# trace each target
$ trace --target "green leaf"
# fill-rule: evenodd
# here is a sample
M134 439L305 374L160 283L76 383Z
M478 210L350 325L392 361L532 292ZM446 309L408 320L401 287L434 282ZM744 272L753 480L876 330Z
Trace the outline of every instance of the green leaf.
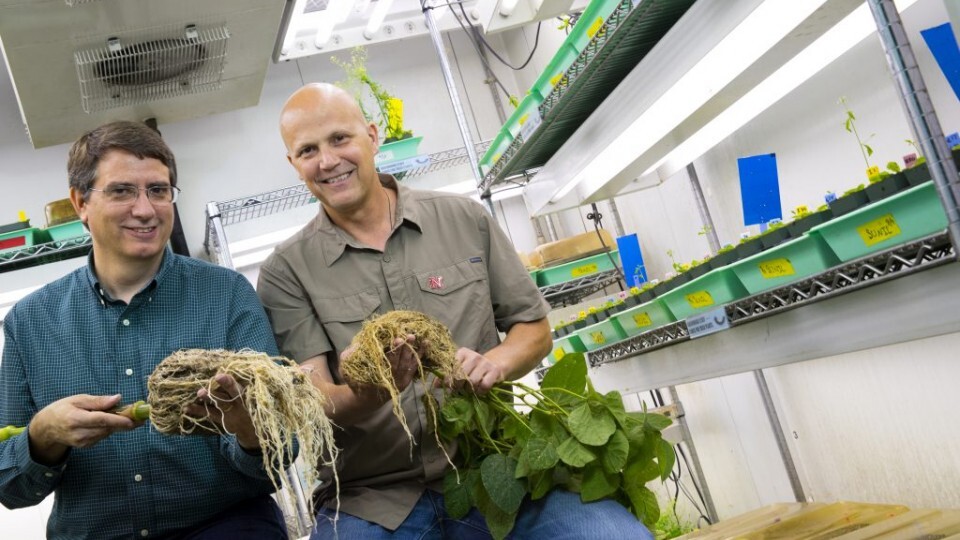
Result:
M509 457L499 454L493 454L486 457L481 464L480 469L483 486L493 502L505 513L516 513L526 493L526 490L523 483L515 478L517 462Z
M492 412L489 404L475 395L473 397L476 422L483 431L488 434L492 432L496 424L495 420L495 416Z
M898 163L894 161L889 161L886 166L888 170L894 173L898 173L901 172L901 168Z
M543 438L535 437L530 439L524 447L520 457L521 464L526 464L531 471L542 471L554 467L560 459L555 445Z
M572 353L565 356L547 371L541 384L541 389L545 396L564 404L577 399L568 393L551 389L560 388L581 395L585 392L587 376L587 367L583 353Z
M851 118L848 118L845 122L845 129L847 132L851 132L852 131L851 126ZM851 116L852 118L852 113Z
M623 471L623 475L626 480L644 485L660 476L660 470L658 464L651 459L641 459L630 462Z
M582 443L594 446L604 445L616 429L616 424L612 414L605 407L592 403L583 403L572 410L567 420L567 424L572 434Z
M476 507L482 514L493 538L497 540L501 540L505 538L513 528L516 516L516 512L511 513L503 511L493 500L481 481L477 481L474 488L470 492Z
M673 422L669 417L656 413L645 413L643 417L645 424L657 431L661 431L672 424Z
M656 450L658 467L659 467L659 474L661 481L665 481L670 474L674 466L676 460L676 456L674 450L673 445L661 438L658 442Z
M620 486L620 474L608 474L599 466L593 465L585 468L581 488L581 500L584 502L590 502L602 499L613 494Z
M530 475L530 494L531 500L538 500L547 494L553 488L554 484L552 471L541 471Z
M611 391L604 395L603 398L604 402L609 410L621 427L626 428L627 416L623 403L622 395L616 391Z
M621 471L626 464L629 453L629 442L623 431L617 430L610 438L608 442L601 450L600 460L604 470L609 473L617 473Z
M866 151L868 156L872 156L873 152L873 148L866 144L865 144L863 145Z
M530 426L533 432L534 436L545 439L557 446L569 437L568 433L559 419L547 413L539 411L532 411L530 419Z
M560 460L569 465L575 467L582 467L596 459L596 454L591 450L582 444L574 437L568 437L557 449Z
M532 434L530 429L526 426L516 417L512 415L507 415L499 424L500 429L504 439L508 441L516 441L516 443L521 445L526 444Z
M659 518L660 512L659 506L655 494L643 485L639 485L629 482L625 478L624 483L624 490L629 498L631 503L634 515L649 528L653 528Z
M474 412L472 404L466 398L459 396L447 396L441 410L441 415L443 419L449 422L456 423L465 424L471 421Z
M465 481L465 471L459 471L450 469L446 474L444 478L444 501L447 512L453 519L459 519L467 515L471 508L469 489Z

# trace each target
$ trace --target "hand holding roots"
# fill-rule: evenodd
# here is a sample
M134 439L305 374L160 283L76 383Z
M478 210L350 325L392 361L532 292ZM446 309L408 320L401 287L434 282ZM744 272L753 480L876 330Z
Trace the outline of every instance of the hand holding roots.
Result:
M325 398L291 360L248 350L237 351L190 349L175 352L158 365L148 380L150 419L155 429L166 434L189 434L220 433L224 431L210 416L198 417L189 416L184 410L197 400L197 391L204 387L210 395L216 390L216 375L229 374L243 387L239 403L222 405L218 400L213 404L223 412L226 407L243 406L247 409L258 438L263 457L263 465L276 490L282 485L292 492L281 469L284 456L292 455L295 436L299 443L301 456L307 468L305 472L308 485L312 486L316 480L318 466L333 466L337 455L333 437L333 427L324 411Z
M352 354L344 358L340 365L340 374L352 384L373 386L389 393L395 415L401 423L408 436L412 436L401 408L399 396L400 391L393 375L394 366L388 354L396 357L395 342L402 341L401 347L409 348L414 357L416 376L423 380L428 371L442 377L462 378L462 372L455 357L456 349L449 331L442 323L422 313L411 311L392 311L364 322L360 331L351 342ZM408 334L416 337L413 344L407 340ZM417 344L424 345L419 351Z

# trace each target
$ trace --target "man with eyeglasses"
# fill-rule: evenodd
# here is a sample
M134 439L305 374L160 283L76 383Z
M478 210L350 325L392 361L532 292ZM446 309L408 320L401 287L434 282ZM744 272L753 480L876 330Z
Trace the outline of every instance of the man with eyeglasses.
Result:
M272 331L252 286L237 272L174 254L168 247L178 193L175 158L158 134L144 124L115 121L84 134L70 149L68 167L70 199L93 240L89 264L27 296L13 307L4 320L5 341L0 369L0 425L28 425L27 431L0 444L0 500L8 509L36 505L52 492L57 497L47 527L48 538L286 539L284 518L269 494L274 490L264 471L258 441L245 406L213 407L211 401L229 400L235 405L241 389L230 376L219 376L217 391L198 390L198 401L186 410L193 416L211 415L230 435L178 437L162 435L112 411L119 405L147 399L146 379L161 360L181 348L228 349L248 348L276 355Z

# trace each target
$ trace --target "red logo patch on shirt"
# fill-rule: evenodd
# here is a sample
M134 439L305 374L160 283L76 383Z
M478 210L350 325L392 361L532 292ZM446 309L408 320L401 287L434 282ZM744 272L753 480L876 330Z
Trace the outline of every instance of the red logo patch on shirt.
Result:
M441 289L443 286L443 276L428 276L428 286L432 289Z

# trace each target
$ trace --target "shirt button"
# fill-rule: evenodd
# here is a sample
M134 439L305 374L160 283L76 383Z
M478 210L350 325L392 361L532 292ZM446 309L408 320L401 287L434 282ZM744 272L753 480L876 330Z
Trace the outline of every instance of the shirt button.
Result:
M147 529L143 529L139 532L142 537L146 537L149 535L149 531Z
M142 477L140 474L136 474L134 477L134 479L136 482L140 482L142 481Z
M54 476L54 474L50 472L46 472L45 474L44 472L45 477L50 478Z
M128 319L124 319L122 322L123 326L128 326L130 325L130 321Z
M127 368L125 371L125 373L127 376L131 376L133 375L133 371L131 368Z
M384 255L382 260L385 262L389 263L391 261L391 257L388 255Z
M42 493L40 492L35 492L35 495L39 497L40 496L42 496Z

